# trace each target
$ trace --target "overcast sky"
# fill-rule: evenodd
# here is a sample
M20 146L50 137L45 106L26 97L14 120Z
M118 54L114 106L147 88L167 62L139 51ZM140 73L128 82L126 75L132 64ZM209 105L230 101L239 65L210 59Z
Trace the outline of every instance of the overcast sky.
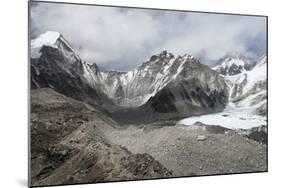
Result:
M176 55L190 54L196 57L203 63L208 64L215 61L227 53L232 52L236 52L256 58L262 55L266 52L266 17L259 17L228 15L184 12L141 9L113 8L111 7L59 4L49 3L37 3L33 2L31 8L31 37L34 38L40 34L50 30L60 32L70 43L82 58L84 60L91 62L95 62L103 69L129 70L134 68L141 63L149 59L151 55L166 49Z

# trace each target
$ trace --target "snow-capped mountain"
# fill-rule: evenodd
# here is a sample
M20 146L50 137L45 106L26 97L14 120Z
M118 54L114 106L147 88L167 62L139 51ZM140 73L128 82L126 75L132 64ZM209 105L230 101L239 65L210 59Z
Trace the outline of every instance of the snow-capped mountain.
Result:
M220 58L213 68L215 70L221 74L224 75L228 75L230 76L239 74L243 72L251 70L255 65L255 64L254 60L248 57L241 55L237 53L230 53L221 58Z
M118 105L125 106L140 106L146 102L158 92L162 89L168 84L177 80L183 80L194 77L198 77L198 79L205 79L206 75L198 76L201 74L196 75L195 71L191 71L192 68L200 67L204 67L193 56L187 55L179 56L175 57L173 54L166 51L162 51L161 53L153 55L149 60L145 62L135 69L131 71L125 72L110 71L108 72L100 72L96 65L84 65L85 76L91 85L98 87L106 94L115 101ZM217 86L220 90L223 84L222 82L221 82ZM203 80L208 82L210 80ZM211 79L213 82L215 81Z
M256 64L252 69L252 70L244 72L240 74L232 76L226 76L224 77L229 85L231 89L230 90L230 101L236 104L237 107L245 107L252 108L254 113L261 115L265 115L266 111L266 107L267 101L266 102L267 94L267 78L266 74L267 70L267 56L264 55Z
M251 129L250 132L258 128L259 129L266 126L267 116L267 78L266 74L267 70L267 57L268 56L264 55L251 70L243 72L237 75L229 76L222 75L226 82L228 86L229 94L229 98L228 103L225 108L222 112L209 114L200 116L196 116L184 119L178 122L181 124L191 125L197 122L212 125L218 125L226 127L232 129Z
M80 57L76 54L74 50L71 46L60 33L52 31L47 31L46 33L42 34L37 38L31 41L31 58L36 59L34 58L39 58L41 55L41 50L43 46L48 46L54 48L58 48L69 61L69 63L73 64L74 63L77 61L81 61Z
M187 59L187 58L191 59L191 56L178 57L177 62L182 61L179 63L175 63L176 59L173 54L164 51L159 54L154 55L147 61L142 64L138 67L133 70L126 72L110 71L104 72L100 72L97 65L90 65L88 64L84 66L85 76L91 85L100 87L100 89L114 100L118 105L125 106L139 106L144 103L152 96L165 86L168 82L172 80L172 76L176 77L178 75L172 75L170 69L171 67L171 70L180 72L182 68L180 63L184 63Z
M131 89L137 92L151 92L139 94L145 96L145 102L140 106L135 106L134 108L121 110L113 114L113 117L121 121L125 118L127 123L133 123L136 121L142 122L154 120L159 121L165 119L169 119L216 112L223 110L228 102L228 88L224 80L217 72L202 64L192 56L185 55L174 58L171 54L164 51L157 55L152 56L148 62L146 62L133 71L135 73L134 82L132 82ZM167 54L169 60L163 59L163 54ZM147 89L142 89L142 86L148 86ZM131 118L127 120L126 116ZM142 74L146 74L143 77ZM148 72L147 74L144 70Z
M126 72L110 71L102 72L96 64L91 64L83 61L61 34L54 32L48 32L41 35L37 38L31 41L31 87L34 89L41 87L50 87L63 94L86 102L95 105L99 105L114 117L121 120L126 119L134 120L145 117L152 121L208 113L223 110L227 103L228 99L228 88L224 80L218 73L207 66L200 63L197 59L190 55L175 56L165 50L158 54L153 55L151 58L133 70Z
M82 100L88 103L95 105L109 105L113 104L111 100L102 92L95 88L89 85L87 79L83 76L84 72L84 68L85 62L83 62L79 56L61 34L57 32L53 32L49 31L41 35L37 38L31 41L31 55L30 53L31 61L31 87L32 89L48 87L53 89L67 96L72 97L76 99Z

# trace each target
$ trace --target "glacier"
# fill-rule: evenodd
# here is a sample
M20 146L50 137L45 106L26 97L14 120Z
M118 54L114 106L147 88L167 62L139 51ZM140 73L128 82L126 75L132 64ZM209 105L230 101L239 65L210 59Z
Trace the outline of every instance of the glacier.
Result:
M178 124L191 125L195 124L196 122L200 122L209 125L217 125L232 129L248 129L259 126L267 125L267 116L257 114L256 110L262 106L266 107L267 103L267 97L266 86L267 78L266 74L267 68L267 56L264 55L258 62L252 70L246 71L246 70L241 73L236 75L230 76L221 75L226 81L228 85L229 89L229 102L226 107L222 112L204 115L185 118L179 121ZM225 66L224 62L221 66ZM218 68L219 64L215 67ZM240 61L236 62L240 64Z

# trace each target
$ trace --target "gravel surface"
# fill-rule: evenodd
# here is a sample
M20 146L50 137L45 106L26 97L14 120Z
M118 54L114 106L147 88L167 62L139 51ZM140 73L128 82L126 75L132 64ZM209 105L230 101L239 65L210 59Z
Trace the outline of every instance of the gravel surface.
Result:
M191 126L180 125L158 128L150 128L150 124L141 128L133 126L123 129L113 129L106 132L107 137L113 142L124 146L134 153L148 153L174 172L175 176L185 176L217 174L267 171L267 150L266 145L257 142L240 135L233 131L216 126L195 125Z

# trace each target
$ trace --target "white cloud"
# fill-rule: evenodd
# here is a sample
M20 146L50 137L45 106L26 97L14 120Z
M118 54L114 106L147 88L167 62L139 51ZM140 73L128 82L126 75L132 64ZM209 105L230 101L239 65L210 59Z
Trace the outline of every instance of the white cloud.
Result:
M78 52L82 58L88 61L93 61L105 68L111 68L125 70L131 69L147 59L154 53L167 49L176 55L187 53L197 56L205 63L213 61L219 58L228 52L234 51L254 56L258 56L265 52L266 44L266 19L262 17L236 16L226 15L183 12L136 9L116 8L96 6L92 6L46 3L33 3L31 10L31 25L32 37L48 30L54 30L62 33Z

